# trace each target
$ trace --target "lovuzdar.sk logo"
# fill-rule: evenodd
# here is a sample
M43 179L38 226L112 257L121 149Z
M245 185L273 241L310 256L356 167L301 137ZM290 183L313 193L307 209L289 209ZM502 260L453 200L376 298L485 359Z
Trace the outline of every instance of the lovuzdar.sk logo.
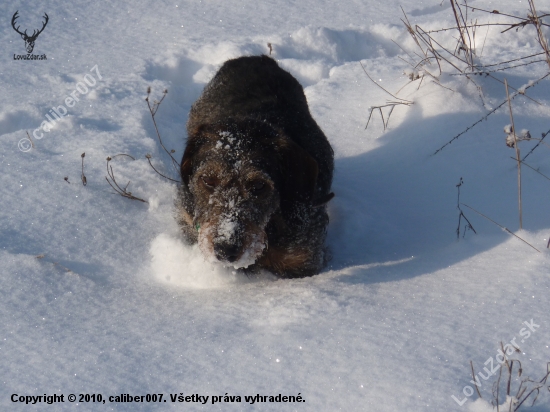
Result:
M48 23L49 19L48 15L44 12L44 21L41 29L34 29L32 35L27 34L27 28L24 32L20 31L20 25L16 26L17 22L16 21L19 16L17 10L13 16L11 22L13 28L22 38L25 42L25 46L27 53L26 55L18 55L14 54L14 60L47 60L46 54L38 55L31 53L33 52L36 39L45 28Z

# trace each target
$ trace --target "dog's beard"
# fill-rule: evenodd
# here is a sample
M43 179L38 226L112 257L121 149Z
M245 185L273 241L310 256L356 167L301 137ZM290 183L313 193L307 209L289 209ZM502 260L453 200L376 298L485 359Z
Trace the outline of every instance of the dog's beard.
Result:
M243 236L243 242L242 252L239 258L233 262L228 262L220 261L216 256L214 249L214 242L220 238L224 238L226 240L230 240L234 233L238 224L231 220L227 219L223 219L216 224L207 223L200 226L198 238L198 245L206 260L212 263L217 263L232 267L236 269L246 268L255 263L262 254L267 245L267 236L264 230L258 227L249 227Z

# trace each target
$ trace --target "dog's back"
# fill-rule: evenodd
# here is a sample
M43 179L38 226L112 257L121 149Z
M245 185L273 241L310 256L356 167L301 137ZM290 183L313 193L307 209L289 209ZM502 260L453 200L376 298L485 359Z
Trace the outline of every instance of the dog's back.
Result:
M333 151L326 137L310 114L303 88L291 74L280 68L276 62L267 55L242 57L226 61L205 89L202 95L192 106L187 127L189 136L200 124L212 124L231 118L246 118L264 121L281 128L289 137L315 159L319 167L318 184L318 194L320 198L328 195L332 181L333 161Z

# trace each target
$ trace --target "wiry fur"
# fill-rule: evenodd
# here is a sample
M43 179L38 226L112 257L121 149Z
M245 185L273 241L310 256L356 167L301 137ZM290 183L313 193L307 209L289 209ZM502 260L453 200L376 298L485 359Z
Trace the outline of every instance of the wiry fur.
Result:
M282 277L310 276L319 272L326 261L324 243L328 221L326 203L334 196L330 192L333 169L333 151L324 134L310 115L303 89L294 77L279 67L275 61L265 55L228 60L221 68L192 107L187 127L188 139L181 165L182 184L179 191L179 220L186 238L190 243L198 243L205 255L213 260L251 269L264 268Z

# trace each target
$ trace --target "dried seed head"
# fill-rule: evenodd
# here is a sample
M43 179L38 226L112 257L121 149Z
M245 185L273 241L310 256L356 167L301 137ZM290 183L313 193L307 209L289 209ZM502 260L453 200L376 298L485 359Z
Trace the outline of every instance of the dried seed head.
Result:
M81 156L83 159L85 157L85 153L82 153Z

